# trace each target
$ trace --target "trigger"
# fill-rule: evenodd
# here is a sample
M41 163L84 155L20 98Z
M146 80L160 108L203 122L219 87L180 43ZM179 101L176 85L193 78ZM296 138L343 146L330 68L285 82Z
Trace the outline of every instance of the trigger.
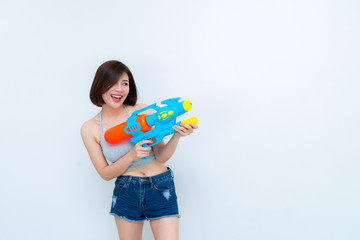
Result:
M156 138L155 137L156 141L156 142L150 145L149 147L153 146L157 144L162 141L163 137L162 137L158 139Z

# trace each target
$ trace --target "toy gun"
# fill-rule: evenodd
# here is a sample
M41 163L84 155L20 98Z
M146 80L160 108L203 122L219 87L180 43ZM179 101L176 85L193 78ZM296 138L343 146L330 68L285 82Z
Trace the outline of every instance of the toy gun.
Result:
M160 103L168 106L160 107L155 103L132 113L126 122L113 127L107 130L104 135L105 140L110 144L115 144L125 140L129 139L129 142L135 143L135 144L143 140L154 138L157 140L151 145L144 144L143 147L150 147L159 143L166 136L176 132L172 127L176 125L180 126L180 121L176 123L176 118L181 115L192 109L192 103L189 101L178 102L180 98L172 98L163 101ZM188 124L191 122L197 125L198 120L195 116L181 122ZM157 112L150 115L140 115L138 114L149 109L153 109Z

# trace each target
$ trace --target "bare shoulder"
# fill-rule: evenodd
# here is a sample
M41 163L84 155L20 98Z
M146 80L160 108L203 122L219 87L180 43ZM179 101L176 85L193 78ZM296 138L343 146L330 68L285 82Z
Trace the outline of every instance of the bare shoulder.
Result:
M96 116L88 120L82 124L81 129L81 136L84 138L89 138L97 136L97 134L99 130L99 114L96 115Z
M148 104L142 103L137 103L135 106L135 107L138 111L140 109L148 106Z

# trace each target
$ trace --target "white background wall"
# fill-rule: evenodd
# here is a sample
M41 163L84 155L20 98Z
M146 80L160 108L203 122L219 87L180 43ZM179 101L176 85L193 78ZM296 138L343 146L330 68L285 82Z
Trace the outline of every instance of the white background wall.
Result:
M192 100L195 108L183 118L196 115L200 120L198 132L182 139L174 156L167 164L174 170L180 209L182 217L180 223L181 239L244 239L248 240L313 239L360 239L359 136L360 132L359 89L360 40L359 21L360 5L358 1L223 1L109 1L44 1L0 1L1 132L0 145L0 239L118 239L114 218L107 214L110 208L113 183L104 181L98 176L81 141L80 128L84 121L94 116L100 109L92 105L88 97L91 84L97 67L106 60L115 59L122 61L130 67L138 84L140 101L149 104L173 97ZM144 239L153 239L148 222L144 230Z

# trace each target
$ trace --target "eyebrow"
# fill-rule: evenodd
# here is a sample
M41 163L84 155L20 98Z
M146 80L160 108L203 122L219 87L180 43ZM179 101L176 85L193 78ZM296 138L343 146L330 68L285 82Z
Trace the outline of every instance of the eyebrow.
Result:
M124 82L125 81L129 82L129 80L121 80Z

